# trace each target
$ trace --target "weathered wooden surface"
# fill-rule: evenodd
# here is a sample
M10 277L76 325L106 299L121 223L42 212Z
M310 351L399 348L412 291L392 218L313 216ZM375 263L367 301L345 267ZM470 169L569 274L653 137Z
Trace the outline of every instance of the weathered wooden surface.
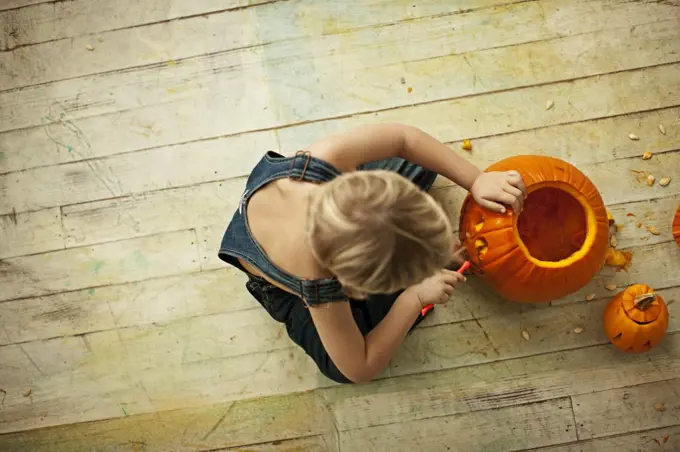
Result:
M147 0L140 2L5 0L0 7L0 258L0 449L11 451L108 451L227 450L290 451L419 450L674 451L679 448L680 322L680 250L671 238L670 218L680 202L680 8L676 1L570 0L335 1L289 0ZM604 268L583 290L543 306L507 303L474 278L411 333L379 380L363 386L338 386L319 374L312 361L286 337L285 327L273 321L245 289L245 277L215 256L224 230L236 207L249 170L267 150L290 154L321 137L362 123L399 121L421 127L482 168L507 156L530 153L560 157L579 167L597 186L619 225L618 248L633 251L633 263L626 273ZM604 285L640 283L650 284L667 300L671 316L668 337L647 355L627 355L611 348L601 328L602 312L612 294ZM431 192L456 224L464 192L440 178ZM668 187L637 182L636 170L674 178ZM472 153L459 149L462 138L472 138Z

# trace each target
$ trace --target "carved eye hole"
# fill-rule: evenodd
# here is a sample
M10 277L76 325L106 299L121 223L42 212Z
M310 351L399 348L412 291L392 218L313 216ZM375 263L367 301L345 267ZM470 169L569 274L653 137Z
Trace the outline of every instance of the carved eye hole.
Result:
M476 251L478 258L480 258L485 254L488 252L488 242L483 238L479 238L475 239L474 247Z
M481 231L484 225L484 220L483 216L480 216L474 224L474 230L477 232Z

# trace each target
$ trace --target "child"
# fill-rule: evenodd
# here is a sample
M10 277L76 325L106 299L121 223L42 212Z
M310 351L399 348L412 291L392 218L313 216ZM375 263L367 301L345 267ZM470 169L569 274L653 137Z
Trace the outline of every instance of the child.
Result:
M314 360L323 374L336 382L368 382L384 369L426 305L445 303L464 276L444 268L451 263L454 244L452 227L442 208L426 193L439 173L469 191L477 202L490 210L505 212L505 204L520 213L525 195L524 184L516 171L483 173L443 144L416 128L394 124L367 126L314 143L306 151L287 158L272 152L267 153L251 172L238 208L225 233L219 252L219 258L245 272L249 277L246 287L274 319L285 324L290 338Z

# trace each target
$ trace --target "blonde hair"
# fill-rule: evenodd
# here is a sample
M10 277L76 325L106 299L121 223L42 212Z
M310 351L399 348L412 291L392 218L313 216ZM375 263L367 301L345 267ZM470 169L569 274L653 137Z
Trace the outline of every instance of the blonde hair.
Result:
M322 267L339 279L348 295L353 298L365 298L368 294L391 293L422 281L450 263L453 235L451 224L441 206L430 196L409 180L393 172L385 171L358 171L344 174L321 186L310 200L308 223L308 237L314 256Z

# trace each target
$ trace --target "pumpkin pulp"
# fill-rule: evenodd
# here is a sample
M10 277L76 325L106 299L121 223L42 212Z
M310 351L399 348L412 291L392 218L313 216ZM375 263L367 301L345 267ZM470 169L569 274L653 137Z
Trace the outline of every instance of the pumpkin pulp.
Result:
M529 188L523 211L514 218L514 234L520 248L530 261L538 266L546 268L558 268L570 266L574 262L584 257L594 241L597 228L595 216L582 195L568 184L561 182L545 182Z

